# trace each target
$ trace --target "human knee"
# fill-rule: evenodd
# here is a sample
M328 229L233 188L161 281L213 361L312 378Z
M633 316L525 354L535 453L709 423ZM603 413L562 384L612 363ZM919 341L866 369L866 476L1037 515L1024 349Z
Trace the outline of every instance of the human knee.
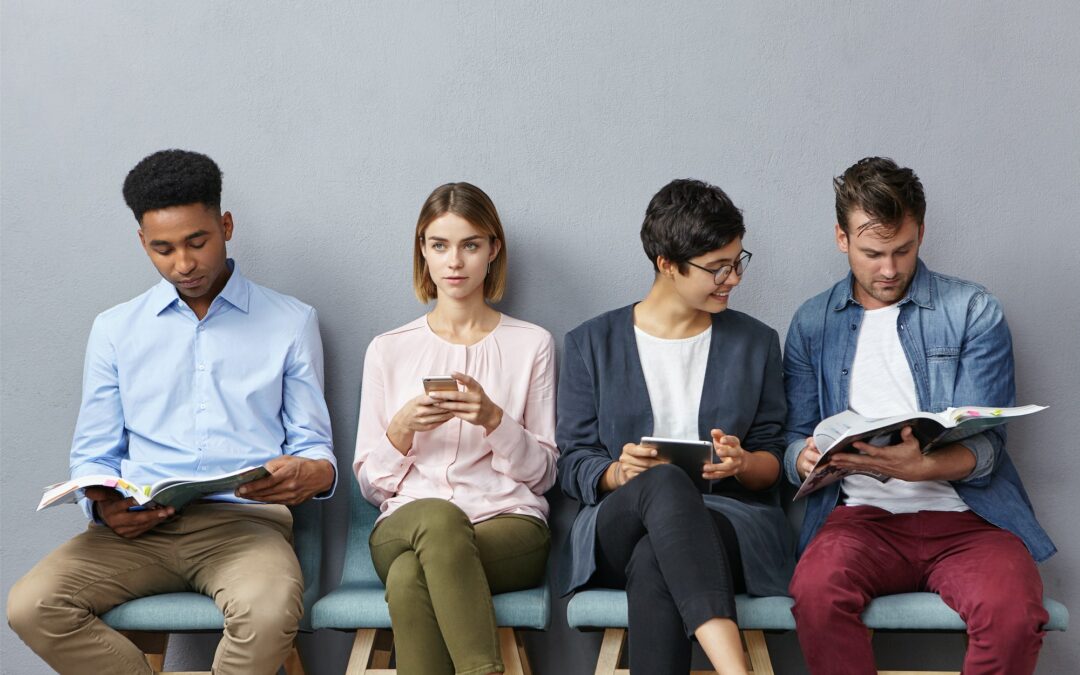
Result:
M839 615L860 615L867 603L868 596L847 568L838 561L805 558L797 565L788 590L795 601L792 612L801 623L828 622Z
M261 636L288 635L296 632L303 610L303 586L292 579L283 581L279 580L248 584L228 590L229 596L223 607L226 627L232 634L252 637Z
M62 610L66 607L74 608L70 602L66 602L48 582L48 576L36 574L32 571L13 585L9 592L6 610L8 624L24 641L41 631L45 622L49 622L55 630L58 621L63 621L65 614Z
M468 517L461 508L446 500L433 498L420 500L414 503L415 507L424 509L421 516L423 532L440 535L464 531L472 526Z
M387 573L386 582L386 598L388 603L392 605L398 605L402 603L409 603L426 593L424 584L420 583L423 575L422 569L415 555L410 552L406 552L393 561Z
M648 491L669 493L675 495L688 495L694 497L696 502L700 502L700 494L690 477L680 468L671 464L661 464L651 468L637 476L634 480L642 481L644 488Z

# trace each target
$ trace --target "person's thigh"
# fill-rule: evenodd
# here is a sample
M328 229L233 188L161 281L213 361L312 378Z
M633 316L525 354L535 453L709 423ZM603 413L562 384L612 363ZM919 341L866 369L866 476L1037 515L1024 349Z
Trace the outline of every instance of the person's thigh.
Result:
M189 526L181 539L180 554L187 563L187 572L195 589L211 597L229 615L228 606L250 605L253 609L264 606L275 611L284 609L298 620L303 589L302 573L291 543L292 515L284 505L219 504L202 506L187 515Z
M475 524L474 528L480 559L492 593L500 593L534 587L540 583L544 577L550 546L550 533L547 524L535 517L507 513Z
M473 526L464 512L457 506L444 499L429 498L417 500L401 506L377 524L369 539L370 552L377 573L385 585L387 573L396 558L407 551L426 552L440 558L444 554L450 555L452 549L475 549ZM422 554L421 563L426 563Z
M905 515L894 515L873 507L863 506L850 507L840 506L835 509L799 559L791 585L793 597L811 597L838 588L857 590L867 599L882 595L918 590L921 571L917 565L917 535L911 527L911 519Z
M1039 626L1048 619L1042 604L1043 585L1034 561L1021 540L1010 532L991 525L975 514L969 513L935 514L928 529L936 534L926 539L927 571L925 581L926 589L937 593L966 620L987 612L1004 612L1019 620L1025 617L1040 619ZM997 623L1006 619L998 616Z
M188 584L173 570L170 536L151 531L135 539L124 539L105 526L93 525L47 555L17 583L18 595L37 598L51 603L58 600L64 604L77 607L98 615L128 600L154 594L186 590Z

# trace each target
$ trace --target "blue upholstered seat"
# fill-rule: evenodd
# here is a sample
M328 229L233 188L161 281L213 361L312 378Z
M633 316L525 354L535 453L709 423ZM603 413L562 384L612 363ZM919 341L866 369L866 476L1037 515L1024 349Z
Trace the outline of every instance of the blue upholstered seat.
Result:
M344 567L340 586L315 603L312 609L312 623L315 629L326 628L341 630L354 630L362 628L387 629L391 627L388 607L385 601L385 588L375 572L368 546L368 539L379 511L363 498L355 481L350 481L350 516ZM544 630L550 623L550 594L546 584L537 588L493 596L497 625L504 627Z
M965 625L957 613L950 608L935 593L906 593L880 597L872 601L863 615L863 620L869 628L877 630L941 631L964 631ZM626 593L619 590L596 589L578 592L567 605L567 618L570 627L582 629L626 628L628 619ZM787 596L757 597L738 595L736 601L739 627L743 630L765 630L788 631L795 630L795 622L790 610L794 600ZM1051 617L1045 630L1064 631L1068 626L1068 611L1060 602L1047 598L1043 602Z
M214 631L223 629L224 617L211 598L195 592L182 592L143 597L119 605L102 616L103 621L116 630L164 633L199 631ZM321 502L310 502L292 508L294 545L303 573L305 584L304 599L305 617L301 619L301 630L311 631L310 610L319 593L319 579L321 560Z

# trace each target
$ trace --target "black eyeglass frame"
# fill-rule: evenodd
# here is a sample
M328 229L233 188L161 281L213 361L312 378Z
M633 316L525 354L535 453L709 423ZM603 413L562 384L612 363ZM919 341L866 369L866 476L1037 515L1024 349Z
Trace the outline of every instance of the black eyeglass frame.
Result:
M693 263L689 261L685 261L688 265L713 274L714 285L721 286L727 279L733 270L739 277L743 276L752 258L753 254L749 251L744 249L741 255L736 260L734 264L726 264L715 270Z

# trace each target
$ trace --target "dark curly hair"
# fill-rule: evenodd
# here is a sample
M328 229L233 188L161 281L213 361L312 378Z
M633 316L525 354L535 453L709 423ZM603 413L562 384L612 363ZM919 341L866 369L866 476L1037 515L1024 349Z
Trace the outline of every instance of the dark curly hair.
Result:
M658 272L657 259L660 255L677 264L680 273L686 274L686 260L723 247L746 233L741 211L720 188L698 180L678 178L662 188L650 201L640 234L645 252Z
M923 226L926 207L924 189L918 177L912 169L899 167L891 158L866 157L854 164L833 180L837 221L844 232L848 233L850 213L858 209L870 216L870 220L858 227L857 235L866 230L873 230L887 238L895 234L906 216L911 216L919 226Z
M123 185L123 195L126 203L141 224L143 216L147 211L188 204L201 203L208 207L219 209L222 186L222 172L212 159L201 153L176 149L169 149L156 152L144 158L128 173Z

